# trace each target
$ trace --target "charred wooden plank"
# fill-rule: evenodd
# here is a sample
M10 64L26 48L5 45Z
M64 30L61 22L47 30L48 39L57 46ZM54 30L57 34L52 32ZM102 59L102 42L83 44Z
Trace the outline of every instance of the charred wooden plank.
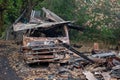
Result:
M73 23L70 23L66 25L69 27L69 28L81 31L84 31L85 29L85 27L72 24Z
M62 43L62 46L66 47L68 49L81 57L91 62L92 63L94 63L94 61L89 58L88 57L83 54L85 53L82 53L74 49L74 48L67 44L62 42L61 40L57 40Z

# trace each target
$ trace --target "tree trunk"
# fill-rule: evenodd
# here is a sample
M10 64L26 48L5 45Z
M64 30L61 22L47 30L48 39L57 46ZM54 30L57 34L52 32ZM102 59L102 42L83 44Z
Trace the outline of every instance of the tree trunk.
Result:
M4 12L7 8L8 4L7 3L8 0L3 0L1 4L0 5L0 32L3 30L1 30L4 24Z
M30 15L33 8L33 4L31 0L28 0L26 1L27 5L27 9L25 14L25 18L28 20L30 20Z
M26 1L27 3L27 10L25 16L26 19L29 20L30 20L30 18L31 12L36 5L40 3L39 2L45 1L43 0L34 0L36 1L32 0L28 0Z

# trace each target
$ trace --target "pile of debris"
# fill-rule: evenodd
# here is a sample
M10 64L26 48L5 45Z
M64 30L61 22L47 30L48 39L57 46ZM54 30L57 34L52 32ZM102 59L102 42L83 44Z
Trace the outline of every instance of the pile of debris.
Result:
M66 28L81 29L70 24L72 22L70 21L65 21L55 14L47 9L43 8L43 10L46 14L46 16L43 20L39 15L40 15L39 12L35 12L35 11L32 12L30 22L26 24L27 23L17 23L13 25L14 31L23 31L23 44L21 48L21 50L22 54L20 53L16 59L14 56L15 55L19 53L14 53L14 55L10 55L10 59L11 65L16 71L19 76L26 80L73 80L110 80L114 79L115 80L120 79L120 59L117 54L118 53L112 52L99 52L94 54L86 55L85 54L78 51L71 46L70 45L69 40L68 29ZM49 62L49 63L48 67L42 67L32 68L28 66L25 66L26 64L24 63L27 63L27 65L29 64L36 63L36 62L41 65L43 65L42 62ZM20 55L23 55L23 57L21 56ZM16 64L19 63L19 65Z
M69 63L62 64L56 63L49 63L47 66L46 63L36 63L28 65L24 63L24 62L20 53L15 53L17 52L10 54L9 55L9 59L11 67L16 71L17 75L25 80L119 80L120 78L120 60L118 56L117 58L117 55L111 52L107 53L110 55L106 55L106 53L101 53L93 55L87 56L91 59L96 63L90 63L90 62L86 60L81 58L78 58L74 57L70 59L73 59L69 61ZM96 55L100 56L98 57L100 58L95 58ZM99 55L101 54L102 56Z

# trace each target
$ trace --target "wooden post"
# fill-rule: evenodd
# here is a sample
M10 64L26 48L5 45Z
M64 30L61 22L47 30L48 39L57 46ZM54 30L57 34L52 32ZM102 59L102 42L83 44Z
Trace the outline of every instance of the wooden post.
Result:
M93 47L94 51L98 51L99 49L99 44L98 43L94 43Z

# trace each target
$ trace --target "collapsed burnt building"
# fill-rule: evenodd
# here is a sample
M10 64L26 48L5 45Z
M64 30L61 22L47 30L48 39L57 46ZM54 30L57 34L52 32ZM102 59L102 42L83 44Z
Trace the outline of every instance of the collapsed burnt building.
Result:
M71 21L65 21L63 20L59 17L50 11L44 8L43 7L43 11L47 14L45 16L47 17L42 17L40 16L38 11L32 11L31 15L30 22L26 24L22 23L20 23L14 24L14 31L17 31L24 30L23 39L23 45L22 50L24 54L25 59L27 63L42 62L52 62L56 60L60 60L66 57L65 53L69 53L68 52L65 48L60 46L59 42L57 41L58 39L68 44L69 44L69 39L68 30L66 24L70 22Z
M39 14L41 13L38 11L32 11L30 19L31 20L27 23L22 23L20 22L13 24L13 27L14 31L19 33L19 31L22 31L22 38L17 39L20 40L22 40L22 45L21 50L23 54L24 59L27 64L31 63L40 62L51 62L64 63L69 62L71 63L64 67L57 67L57 71L53 70L50 71L56 72L55 74L57 77L59 73L59 75L64 75L68 74L68 73L72 75L76 75L79 77L81 77L81 73L83 73L87 79L74 79L77 80L109 80L113 77L111 76L119 78L120 62L120 60L115 53L110 53L112 52L106 53L102 52L95 54L87 56L86 56L82 53L76 50L71 46L70 45L69 37L68 28L71 28L79 30L83 30L83 28L77 27L73 27L75 26L71 24L71 21L66 21L62 19L58 16L49 10L42 7L43 13ZM51 69L55 69L53 65L52 64ZM74 67L75 69L75 70L73 69ZM81 72L78 71L82 70L81 71ZM116 69L111 69L114 68ZM117 70L116 68L117 66Z
M67 62L70 57L70 56L73 52L70 50L68 45L70 44L68 30L68 23L70 27L73 27L73 25L70 25L71 21L66 21L62 19L58 16L52 12L47 9L43 8L42 9L45 14L41 17L39 11L32 11L29 23L21 23L19 22L13 25L14 32L15 31L23 31L23 44L22 49L21 47L24 57L24 58L27 63L42 62Z

